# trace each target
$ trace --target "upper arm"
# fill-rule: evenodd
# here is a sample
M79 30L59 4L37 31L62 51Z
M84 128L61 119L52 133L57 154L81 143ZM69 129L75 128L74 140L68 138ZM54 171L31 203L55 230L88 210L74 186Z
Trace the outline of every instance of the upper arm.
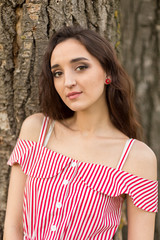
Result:
M41 128L44 117L45 116L41 113L38 113L34 114L26 118L23 123L20 131L19 138L22 139L35 141L37 142L39 138Z
M27 177L23 172L20 165L18 164L14 164L11 171L9 188L8 195L7 205L5 223L5 230L16 228L22 231L23 226L22 223L22 218L23 198L24 188L26 180L26 176Z
M8 234L8 229L18 229L22 231L22 224L23 202L24 190L27 177L22 170L21 166L19 164L15 163L14 163L12 167L10 178L8 194L7 207L6 211L5 226L5 235ZM44 117L44 115L40 113L33 115L29 117L23 122L20 133L19 138L27 140L38 141L39 136L42 124Z
M127 194L127 206L128 224L128 240L143 240L141 239L149 240L153 240L154 238L155 217L155 213L148 212L137 207L133 204L131 197L130 198Z
M154 238L155 217L155 213L145 211L135 206L130 196L128 194L127 197L127 204L128 226L128 240L143 240L141 239L149 240L153 240ZM153 180L153 181L157 180L157 161L155 155L151 149L143 143L139 142L138 141L135 145L129 161L130 161L130 171L133 171L135 175L139 176L146 179Z

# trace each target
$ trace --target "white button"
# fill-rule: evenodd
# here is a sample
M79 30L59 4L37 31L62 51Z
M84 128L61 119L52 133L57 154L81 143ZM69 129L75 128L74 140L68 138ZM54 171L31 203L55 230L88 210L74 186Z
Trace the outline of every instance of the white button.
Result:
M67 185L68 184L68 180L66 178L63 182L64 185Z
M61 202L57 202L56 205L57 208L61 208L62 207L62 203Z
M73 167L77 166L76 165L76 162L72 162L71 165Z
M56 225L52 225L51 227L51 231L56 231Z

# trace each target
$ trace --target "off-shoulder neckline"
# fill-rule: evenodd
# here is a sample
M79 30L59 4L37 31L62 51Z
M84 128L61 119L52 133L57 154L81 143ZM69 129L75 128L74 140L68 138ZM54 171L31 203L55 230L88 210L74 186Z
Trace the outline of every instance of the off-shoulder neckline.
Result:
M62 156L66 158L70 159L71 162L75 162L80 164L81 165L89 165L105 168L121 172L125 174L128 174L132 176L137 178L146 180L148 181L157 183L159 181L155 180L152 180L138 176L134 174L127 172L123 170L118 169L116 168L101 164L93 163L86 162L74 159L71 157L65 155L61 153L54 150L48 148L44 146L39 142L31 140L22 139L18 138L17 141L17 142L19 141L23 141L30 142L34 144L38 144L37 145L39 144L40 146L48 151L51 151L49 152L54 153Z

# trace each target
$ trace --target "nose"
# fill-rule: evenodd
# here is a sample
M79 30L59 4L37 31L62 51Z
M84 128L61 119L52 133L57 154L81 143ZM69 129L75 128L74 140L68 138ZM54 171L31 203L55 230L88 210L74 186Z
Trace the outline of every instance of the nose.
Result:
M76 85L76 82L74 74L73 75L70 71L69 73L65 73L65 84L64 82L65 87L69 87L69 88Z

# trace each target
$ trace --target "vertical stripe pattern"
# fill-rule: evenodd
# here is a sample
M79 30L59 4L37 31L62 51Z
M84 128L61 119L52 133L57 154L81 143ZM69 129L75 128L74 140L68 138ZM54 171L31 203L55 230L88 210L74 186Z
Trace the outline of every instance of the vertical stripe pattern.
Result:
M111 240L113 237L119 225L121 216L121 210L123 202L122 194L128 194L132 199L135 206L144 210L151 212L157 212L158 192L158 185L157 181L150 181L123 171L122 168L133 144L134 140L130 138L126 144L122 156L116 169L101 165L82 162L75 160L56 152L46 148L43 144L49 119L44 118L40 135L39 142L35 142L26 140L18 139L17 143L7 164L12 165L16 162L20 164L24 173L28 175L26 183L24 195L23 212L24 240L77 240L98 239Z

